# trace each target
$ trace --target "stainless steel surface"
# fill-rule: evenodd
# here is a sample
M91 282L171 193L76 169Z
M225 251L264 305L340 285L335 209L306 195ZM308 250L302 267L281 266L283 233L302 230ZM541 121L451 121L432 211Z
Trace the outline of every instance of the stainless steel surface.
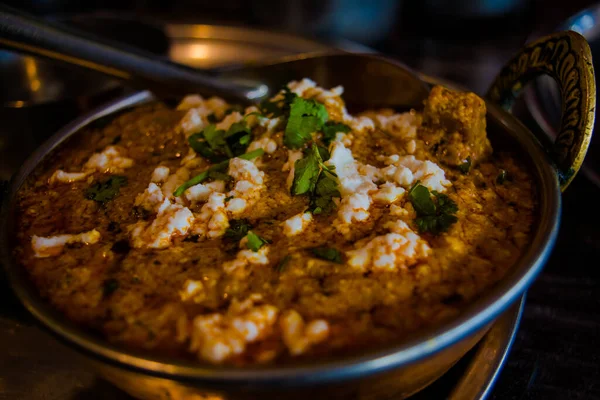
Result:
M467 317L477 316L474 318L464 318L451 326L446 330L445 334L440 336L435 334L430 335L430 340L415 351L422 351L418 353L408 351L404 352L404 356L416 356L431 355L437 349L445 347L449 343L461 338L467 337L477 331L476 327L481 326L496 315L504 307L521 292L537 272L547 254L542 251L541 258L533 257L523 262L534 262L528 271L519 270L519 268L507 278L506 286L512 288L508 290L499 289L491 292L487 298L488 302L481 303L467 311ZM548 216L545 227L547 235L541 241L547 244L548 241L552 241L555 228L554 223L556 215L552 216L552 210L558 206L558 198L555 183L552 179L552 172L541 166L536 167L536 173L541 180L546 183L542 186L542 190L549 195L542 207L542 213ZM508 130L508 134L518 138L522 136L526 137L527 134L523 127L503 112L496 109L491 111L492 117L496 123L496 128L502 131ZM46 371L51 370L64 377L66 375L81 375L86 382L93 382L93 377L82 370L61 371L60 368L47 367ZM110 387L106 387L101 383L96 387L92 383L92 389L82 389L83 395L78 395L73 398L93 398L93 394L97 392L97 388L109 390L107 397L114 398L119 398L110 392ZM395 354L388 354L388 357L378 358L375 363L371 362L368 366L374 368L378 371L385 369L387 363L398 360L393 360ZM534 143L527 142L527 143L520 142L537 157L536 161L544 161L544 156L540 154L539 150ZM372 385L365 385L361 388L365 393L353 393L357 396L378 390L385 390ZM346 363L341 365L343 372L347 373L346 377L358 372L348 368L348 364ZM32 352L31 356L35 356L42 350L35 346L30 346ZM154 365L145 360L140 366L143 368L152 368ZM41 335L34 334L30 339L36 342L41 339ZM69 334L69 326L59 332L59 334ZM326 371L330 377L336 375L335 369ZM394 376L390 376L387 382L388 385L394 383ZM67 353L61 359L65 359L65 366L69 365ZM18 334L20 332L13 327L7 327L8 331L13 330ZM121 358L117 356L117 366L120 361L125 361L126 357ZM133 386L140 386L140 381L133 380ZM5 363L8 365L14 365L14 359ZM56 394L61 392L61 388L54 388ZM50 318L59 318L61 317L53 314ZM488 352L478 353L478 356L488 354ZM277 379L279 374L275 373L272 378ZM537 240L536 246L540 247L540 241ZM473 340L470 340L469 345L475 344ZM466 326L463 323L467 321L471 323ZM22 368L28 368L25 362ZM20 335L17 336L25 338L27 335ZM66 385L67 380L60 380ZM125 379L124 375L116 377ZM458 356L453 354L455 361ZM423 347L429 348L423 352ZM131 372L128 368L123 371ZM38 347L45 348L45 344ZM70 126L71 130L77 127ZM197 372L207 371L203 368L202 370ZM42 156L42 151L37 154ZM115 355L120 355L118 350ZM33 295L30 293L25 295L28 296ZM484 363L490 361L484 359ZM28 376L21 373L20 376ZM64 398L59 395L56 398ZM140 95L142 99L145 96ZM0 384L0 388L4 387ZM133 100L130 97L129 101ZM97 348L95 350L102 350ZM386 382L384 381L384 387Z
M496 380L502 369L514 341L522 314L525 300L525 295L515 304L499 319L495 323L478 345L473 359L450 394L447 400L466 400L477 399L484 400L490 394Z

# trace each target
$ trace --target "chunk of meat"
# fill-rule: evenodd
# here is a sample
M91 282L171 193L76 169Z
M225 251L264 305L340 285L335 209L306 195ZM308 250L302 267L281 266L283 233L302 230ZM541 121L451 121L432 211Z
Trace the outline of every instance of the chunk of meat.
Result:
M486 133L486 109L485 102L474 93L466 92L451 91L440 86L435 86L431 91L429 96L425 103L425 109L423 115L423 123L418 133L436 156L444 163L449 166L459 166L469 161L474 165L491 154L492 149Z

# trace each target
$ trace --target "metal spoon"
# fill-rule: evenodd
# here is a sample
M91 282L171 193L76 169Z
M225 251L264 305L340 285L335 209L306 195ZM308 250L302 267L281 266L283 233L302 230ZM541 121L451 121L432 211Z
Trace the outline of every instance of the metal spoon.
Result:
M286 83L291 80L309 77L326 87L341 85L345 87L344 96L350 104L401 108L418 107L428 94L427 86L411 71L404 65L378 56L341 53L305 55L219 71L200 71L139 50L116 45L81 32L22 13L0 4L0 45L12 50L53 59L94 70L126 81L135 88L151 90L159 95L178 95L197 93L207 96L218 96L247 103L260 101L277 91Z

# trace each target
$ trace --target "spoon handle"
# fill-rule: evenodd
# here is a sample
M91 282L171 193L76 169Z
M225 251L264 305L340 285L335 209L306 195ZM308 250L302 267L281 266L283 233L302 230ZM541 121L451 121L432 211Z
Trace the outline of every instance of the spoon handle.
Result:
M179 95L193 93L201 93L207 96L219 96L234 100L251 101L253 98L251 89L209 76L192 68L168 61L149 53L134 49L114 45L80 32L66 28L20 12L4 5L0 4L0 46L8 49L48 58L94 70L129 82L136 88L149 89L157 93Z

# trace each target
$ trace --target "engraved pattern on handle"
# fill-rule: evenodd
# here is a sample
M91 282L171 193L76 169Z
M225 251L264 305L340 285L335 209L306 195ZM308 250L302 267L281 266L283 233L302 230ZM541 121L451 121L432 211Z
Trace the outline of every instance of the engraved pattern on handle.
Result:
M509 110L516 98L527 83L535 77L546 74L554 78L560 87L562 102L562 111L560 127L552 149L548 149L551 157L557 169L562 191L567 187L581 166L591 139L595 115L596 94L594 73L590 48L584 37L572 30L549 35L528 45L523 49L505 65L491 86L487 94L488 98Z

